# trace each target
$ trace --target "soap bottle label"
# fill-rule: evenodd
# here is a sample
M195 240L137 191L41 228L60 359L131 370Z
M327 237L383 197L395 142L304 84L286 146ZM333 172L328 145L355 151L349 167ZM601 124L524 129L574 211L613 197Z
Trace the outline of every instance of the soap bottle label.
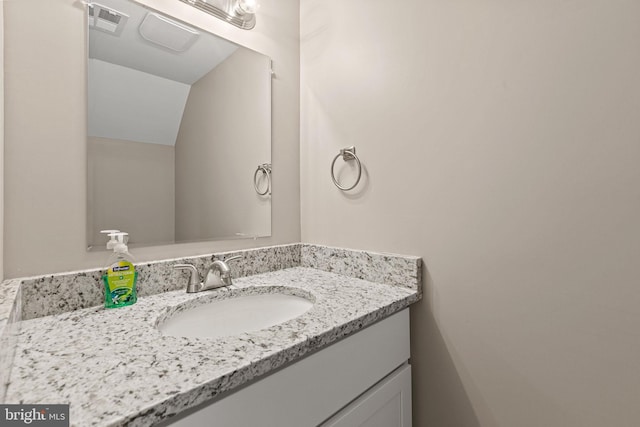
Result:
M111 265L107 271L107 274L102 277L105 285L105 308L113 308L125 306L135 303L137 299L135 286L137 277L137 273L133 264L127 261L121 260Z

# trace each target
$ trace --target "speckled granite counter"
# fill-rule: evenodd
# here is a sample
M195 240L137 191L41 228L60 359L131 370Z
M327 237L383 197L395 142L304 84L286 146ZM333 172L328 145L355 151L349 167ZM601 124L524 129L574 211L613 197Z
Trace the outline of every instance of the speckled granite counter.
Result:
M21 315L21 297L20 280L9 280L4 282L0 288L0 402L4 402L12 364L15 352L17 336L19 330Z
M172 415L210 400L247 382L328 345L400 310L420 299L419 284L419 258L411 257L418 267L413 286L382 284L344 275L335 273L307 267L295 267L234 279L234 289L224 289L195 294L173 291L143 297L133 306L112 310L93 307L20 322L21 327L16 344L16 354L5 399L6 403L71 403L71 424L75 426L149 426ZM191 338L164 336L156 329L157 320L180 305L197 305L206 300L232 296L240 292L263 293L281 292L307 297L315 302L313 308L299 317L260 331L219 338ZM324 270L335 269L330 265L317 265Z

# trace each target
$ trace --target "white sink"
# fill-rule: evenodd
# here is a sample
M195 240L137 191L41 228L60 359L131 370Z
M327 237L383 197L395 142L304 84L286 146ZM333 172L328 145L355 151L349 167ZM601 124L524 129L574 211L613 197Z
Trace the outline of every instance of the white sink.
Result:
M165 335L187 337L220 337L236 335L245 332L252 332L267 328L297 317L309 310L313 306L313 302L305 298L279 293L271 294L245 295L213 300L207 303L190 308L170 316L159 324L158 328Z

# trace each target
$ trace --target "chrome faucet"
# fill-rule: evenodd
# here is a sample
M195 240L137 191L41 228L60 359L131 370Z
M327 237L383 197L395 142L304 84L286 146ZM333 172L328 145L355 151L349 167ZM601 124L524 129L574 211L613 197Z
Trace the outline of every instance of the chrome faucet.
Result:
M200 281L199 274L195 266L188 264L177 264L173 266L174 269L190 271L190 276L186 291L188 293L194 293L232 285L231 270L228 265L227 262L241 258L243 257L240 255L234 257L219 259L214 257L214 261L207 271L204 282Z

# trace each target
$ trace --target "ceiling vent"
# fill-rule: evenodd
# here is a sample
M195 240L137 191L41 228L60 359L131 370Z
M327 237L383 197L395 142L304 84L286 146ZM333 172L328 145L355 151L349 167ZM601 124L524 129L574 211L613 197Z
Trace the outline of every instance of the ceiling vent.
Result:
M118 11L96 3L91 3L88 8L89 22L89 27L118 36L122 33L127 20L129 16Z
M139 28L139 32L144 39L150 42L177 52L183 52L193 45L199 37L200 33L194 29L177 22L158 14L149 12L145 17Z

